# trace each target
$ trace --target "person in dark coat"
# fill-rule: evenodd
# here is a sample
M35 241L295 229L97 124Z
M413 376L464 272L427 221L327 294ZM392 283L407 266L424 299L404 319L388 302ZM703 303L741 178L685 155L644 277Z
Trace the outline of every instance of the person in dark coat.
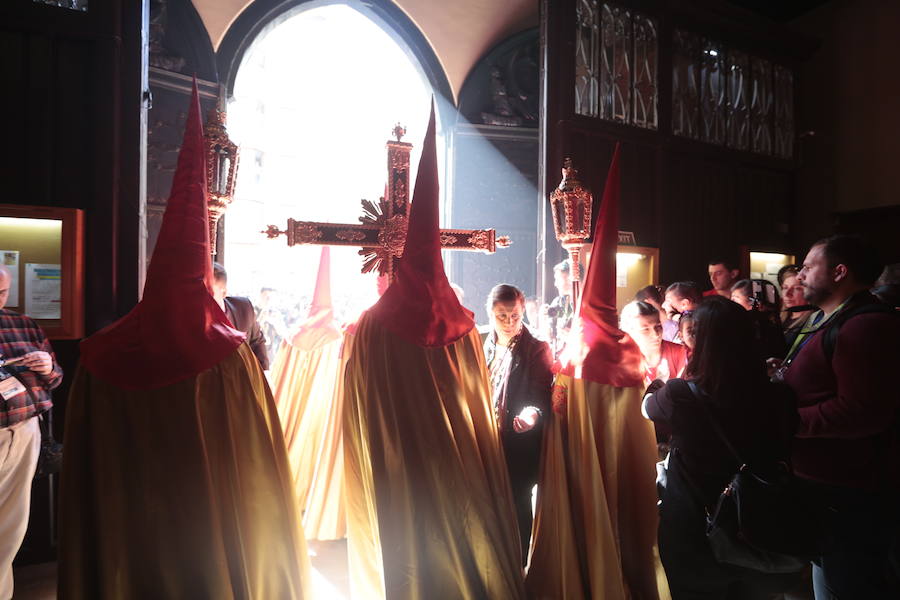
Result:
M741 466L717 434L712 424L714 420L743 459L753 464L767 464L790 455L790 445L796 422L793 396L787 386L768 382L764 361L759 357L751 314L736 303L719 296L710 296L693 313L693 327L696 345L687 367L686 379L670 379L663 388L645 397L643 409L646 417L671 429L671 450L667 460L667 481L661 492L659 539L660 554L674 600L685 599L767 598L771 594L791 590L802 580L801 575L769 575L722 564L716 561L705 534L706 524L705 511L714 507L719 495ZM688 382L697 387L695 394Z
M810 316L808 326L799 333L779 372L797 396L799 422L792 450L793 472L814 490L814 496L833 509L832 523L826 524L834 542L813 564L813 578L817 598L900 598L900 518L896 507L900 485L900 395L890 377L900 362L900 317L896 311L879 303L869 290L884 266L876 251L860 237L848 235L835 235L812 244L798 277L806 303L820 308Z
M494 287L488 297L487 306L493 329L485 341L484 348L491 379L493 404L510 477L522 546L523 565L527 561L533 517L531 497L533 488L537 484L543 424L549 410L552 379L552 354L548 344L535 338L523 323L525 308L525 295L518 289L506 283Z
M228 317L235 329L245 333L247 337L247 342L258 361L263 371L269 370L269 360L266 345L266 339L257 320L255 309L247 297L227 296L227 273L222 265L218 263L213 263L214 282L213 287L214 297Z

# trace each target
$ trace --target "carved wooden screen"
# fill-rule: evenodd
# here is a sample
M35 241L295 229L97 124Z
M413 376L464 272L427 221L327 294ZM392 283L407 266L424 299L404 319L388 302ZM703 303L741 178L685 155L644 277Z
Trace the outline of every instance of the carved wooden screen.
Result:
M543 193L547 198L559 181L563 158L569 155L598 203L615 142L622 141L620 229L634 232L638 245L660 248L660 276L664 282L682 279L706 280L706 261L711 255L736 253L738 244L788 251L793 187L793 162L794 147L793 80L790 57L782 58L770 49L772 37L767 23L737 25L712 13L699 18L696 6L690 1L651 3L635 0L542 0L543 109L540 134ZM550 267L564 258L545 205L543 223L544 296L553 295Z
M541 154L544 174L542 188L547 196L558 183L564 156L572 156L583 181L594 191L595 203L599 201L616 137L610 135L608 128L623 129L642 136L659 136L659 31L656 17L619 4L590 0L544 1L542 30L545 41L545 105L541 128ZM630 200L622 205L620 221L623 229L628 229L656 212L658 179L655 175L657 151L652 145L627 145L624 149L623 175L630 183L622 192ZM546 205L543 217L543 293L545 297L553 296L551 266L566 258L554 235L548 209ZM645 240L655 241L653 234Z
M672 134L722 146L790 159L793 155L794 124L793 89L793 75L791 69L723 43L676 27L672 37Z
M575 32L575 113L655 130L658 124L658 75L657 71L658 51L658 27L655 19L612 3L593 0L577 0Z
M728 53L727 104L727 132L726 143L729 147L741 150L747 150L749 146L749 108L748 101L749 67L749 57L744 53L736 50Z
M793 82L793 75L791 70L777 64L774 69L774 99L775 103L774 126L774 153L778 156L784 158L791 158L793 154L794 127Z
M60 8L82 12L86 12L88 10L89 6L88 0L32 0L34 3L45 4Z

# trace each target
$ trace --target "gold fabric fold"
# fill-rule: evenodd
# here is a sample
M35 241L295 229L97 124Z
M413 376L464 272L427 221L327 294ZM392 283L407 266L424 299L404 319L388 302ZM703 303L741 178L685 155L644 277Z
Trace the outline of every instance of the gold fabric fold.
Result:
M490 404L489 385L479 336L474 329L459 340L444 347L422 348L396 337L367 312L359 322L345 378L344 439L348 519L348 543L353 597L419 600L515 599L524 597L517 529L508 477Z
M341 424L342 373L346 358L341 355L342 339L329 336L311 347L296 347L283 341L272 369L272 384L285 439L298 505L302 509L304 530L308 539L329 540L344 538L346 530L343 491L343 458Z
M98 379L79 367L68 399L64 463L61 485L58 595L62 600L177 599L311 599L308 554L296 506L282 434L273 397L251 349L244 343L217 365L191 378L158 389L127 392Z
M668 597L668 588L660 566L656 547L658 518L655 483L656 444L653 426L640 413L642 388L624 388L558 375L554 387L554 404L564 398L566 403L563 414L555 413L546 427L530 560L526 583L530 597L537 599L615 599L654 600Z

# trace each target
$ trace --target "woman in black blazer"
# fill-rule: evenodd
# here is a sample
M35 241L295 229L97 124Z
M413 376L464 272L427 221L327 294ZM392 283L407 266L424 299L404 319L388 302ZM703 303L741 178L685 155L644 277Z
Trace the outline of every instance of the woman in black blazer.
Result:
M769 382L763 360L759 355L754 326L749 312L730 300L715 295L704 300L693 314L694 351L687 366L685 379L670 379L664 387L644 398L644 416L669 427L672 432L666 484L661 490L659 547L673 599L730 599L769 598L770 594L790 590L803 581L800 575L770 575L717 563L705 535L705 510L711 510L723 490L740 466L712 425L714 419L741 458L753 464L769 464L790 455L790 444L797 420L793 395L786 386Z

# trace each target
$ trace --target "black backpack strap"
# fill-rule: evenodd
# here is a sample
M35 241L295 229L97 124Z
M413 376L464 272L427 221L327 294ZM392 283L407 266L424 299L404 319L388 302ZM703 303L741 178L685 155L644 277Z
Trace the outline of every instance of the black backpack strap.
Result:
M872 302L844 310L835 315L823 332L823 350L827 360L830 364L836 348L839 332L841 327L845 322L854 317L859 315L873 313L884 313L899 314L894 308L886 304Z
M690 495L692 496L697 504L702 507L707 519L711 518L712 512L709 505L703 500L701 489L689 472L687 468L682 463L680 471L688 485ZM737 461L740 466L745 465L740 456L730 442L719 424L710 411L705 411L714 430L725 445ZM692 395L699 401L702 401L702 393L693 381L683 380ZM678 447L672 447L670 452L672 458L680 454Z

